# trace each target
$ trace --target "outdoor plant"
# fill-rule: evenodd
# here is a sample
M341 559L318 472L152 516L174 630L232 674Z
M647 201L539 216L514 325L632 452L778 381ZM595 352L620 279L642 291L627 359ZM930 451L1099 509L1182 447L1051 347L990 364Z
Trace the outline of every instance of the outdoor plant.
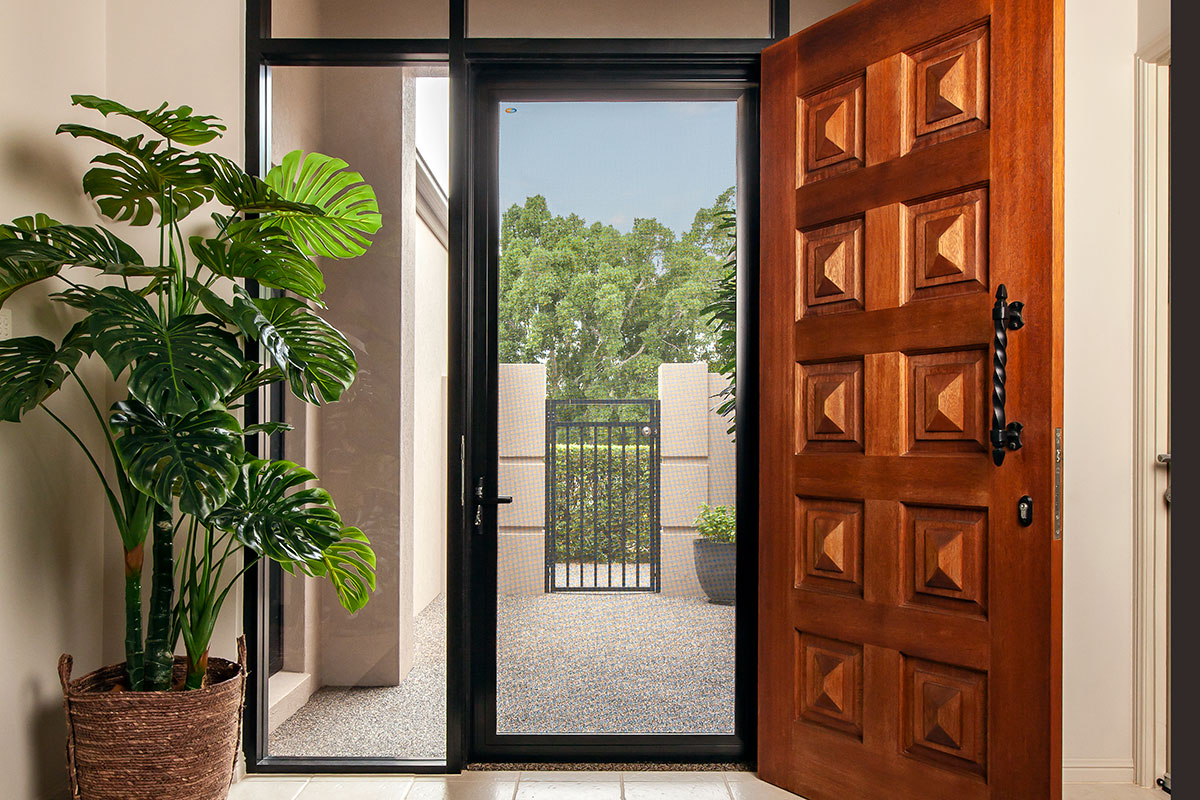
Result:
M728 385L713 397L719 401L716 411L731 421L726 433L736 436L737 321L737 262L736 215L733 211L724 210L717 212L721 221L716 229L728 238L728 248L725 262L720 266L719 275L712 287L712 301L700 311L717 333L716 353L718 357L709 365L712 370L728 378Z
M243 427L235 414L249 394L283 381L299 399L316 404L336 401L354 380L358 364L346 338L318 315L325 283L314 257L347 258L363 254L381 223L374 192L344 161L317 153L291 152L261 180L221 155L190 149L217 139L226 128L216 117L197 115L187 106L138 110L92 95L75 95L74 105L136 120L150 131L127 138L89 125L62 124L57 131L106 145L83 178L83 187L104 216L119 223L157 227L157 252L146 256L104 227L64 224L38 213L0 226L0 306L17 290L46 279L58 283L51 300L81 310L83 316L59 343L34 335L0 342L0 419L14 423L32 411L47 414L83 449L106 495L124 549L126 622L125 651L129 690L171 689L173 652L181 639L187 654L186 688L199 688L204 681L209 645L219 610L236 581L258 558L274 559L290 571L329 578L343 606L353 612L365 605L374 586L375 557L363 532L344 523L328 493L314 485L315 475L295 463L254 458L243 445L245 436L288 429L278 422ZM78 385L93 412L105 449L96 454L47 402L69 381ZM183 236L180 223L214 199L219 203L208 235ZM81 360L96 355L108 366L113 385L89 387L77 370ZM151 590L145 615L141 604L146 539L151 543ZM262 363L245 355L244 343L256 342L265 357ZM274 291L261 298L243 286L245 280ZM125 395L105 413L96 398Z
M712 506L702 503L695 525L701 537L707 540L719 542L736 542L736 509L731 506Z

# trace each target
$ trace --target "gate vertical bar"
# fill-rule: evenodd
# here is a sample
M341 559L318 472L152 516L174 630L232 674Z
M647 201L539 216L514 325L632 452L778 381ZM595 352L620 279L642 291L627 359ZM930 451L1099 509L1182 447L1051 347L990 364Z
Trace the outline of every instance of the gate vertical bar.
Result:
M557 460L555 456L557 452L554 422L555 410L553 401L547 401L545 405L545 429L543 450L544 494L543 530L544 538L543 552L544 556L544 593L553 592L553 579L556 527L556 495L557 487L556 474Z
M627 510L626 475L627 465L627 451L626 447L629 431L627 424L622 428L621 443L621 520L620 524L621 542L621 551L623 555L622 568L622 588L628 588L626 567L627 555L627 526L626 522Z
M652 512L653 516L651 533L653 544L653 578L652 583L653 591L657 592L661 591L661 435L661 401L655 399L653 403L652 422L653 439L651 444L653 457L652 462L653 471L650 489L653 497L652 504Z
M613 425L611 418L606 426L607 435L606 452L606 476L607 484L606 491L607 509L605 521L607 570L607 587L611 588L613 584L612 579L613 552L612 547L612 456L613 445L612 441Z
M635 479L636 483L635 490L635 529L636 547L638 555L638 578L637 585L641 587L641 568L642 548L641 531L642 527L641 506L641 497L642 493L641 474L642 428L638 425L635 429Z

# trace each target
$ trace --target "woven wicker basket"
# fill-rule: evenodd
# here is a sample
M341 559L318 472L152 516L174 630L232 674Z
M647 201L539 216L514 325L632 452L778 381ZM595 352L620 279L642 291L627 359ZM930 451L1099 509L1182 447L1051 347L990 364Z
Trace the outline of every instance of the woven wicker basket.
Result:
M234 773L240 736L246 674L245 639L238 638L239 663L213 658L208 663L208 686L197 690L154 692L110 691L124 678L124 664L105 667L71 681L72 657L64 654L59 663L67 725L67 764L73 800L226 800ZM175 681L182 680L183 659L175 660Z

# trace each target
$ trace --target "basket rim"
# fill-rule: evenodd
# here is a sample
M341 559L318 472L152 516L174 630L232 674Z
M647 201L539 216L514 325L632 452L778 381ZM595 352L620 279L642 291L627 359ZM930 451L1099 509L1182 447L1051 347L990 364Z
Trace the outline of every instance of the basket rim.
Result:
M110 674L114 677L125 675L125 661L102 666L79 677L70 679L67 694L71 700L102 697L109 699L119 698L126 701L136 698L157 698L170 697L175 698L203 696L219 690L224 690L239 679L247 676L247 670L238 662L218 657L209 657L208 672L210 677L215 668L232 668L232 673L223 679L212 682L202 688L183 691L177 689L142 691L131 691L111 692L111 684L106 686L104 681L94 689L83 689L84 682L92 682L106 674ZM176 656L176 663L179 663L182 657Z

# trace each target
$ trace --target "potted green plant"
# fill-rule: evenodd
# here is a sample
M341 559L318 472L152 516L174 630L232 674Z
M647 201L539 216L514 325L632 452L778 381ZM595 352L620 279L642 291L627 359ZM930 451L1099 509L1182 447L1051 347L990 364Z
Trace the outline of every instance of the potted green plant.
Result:
M736 596L736 512L734 507L714 506L703 504L695 523L699 536L693 543L695 568L698 580L710 603L725 605L734 605Z
M290 153L262 179L249 175L226 157L193 149L219 137L226 126L185 106L139 111L97 96L77 95L73 104L138 121L150 131L127 138L86 125L63 124L57 132L107 145L83 178L83 188L109 220L158 228L158 252L147 258L105 227L64 224L39 213L0 227L0 305L21 288L46 280L59 284L51 300L78 309L82 317L59 343L34 335L0 341L0 420L17 423L28 413L46 413L84 450L103 489L125 552L126 661L72 681L70 656L60 662L68 724L68 757L73 796L96 800L140 798L204 800L227 797L237 750L246 666L207 656L217 617L235 582L257 559L274 559L290 571L329 578L348 611L361 609L374 587L375 558L363 532L346 524L311 472L294 463L253 458L244 447L245 437L287 429L277 422L243 427L236 414L247 396L271 384L286 383L297 397L311 403L335 402L354 380L358 365L346 338L318 315L325 283L315 257L344 258L363 254L381 223L374 192L345 162L317 153ZM77 384L93 413L105 448L96 454L52 406L54 394L68 382ZM208 235L184 237L179 223L212 201L219 203ZM79 362L92 356L104 360L114 384L90 387L80 376ZM142 579L148 539L152 574L147 608L143 609ZM258 298L242 285L247 279L275 291ZM125 397L105 413L97 399L107 393ZM264 360L247 359L244 343L257 342Z

